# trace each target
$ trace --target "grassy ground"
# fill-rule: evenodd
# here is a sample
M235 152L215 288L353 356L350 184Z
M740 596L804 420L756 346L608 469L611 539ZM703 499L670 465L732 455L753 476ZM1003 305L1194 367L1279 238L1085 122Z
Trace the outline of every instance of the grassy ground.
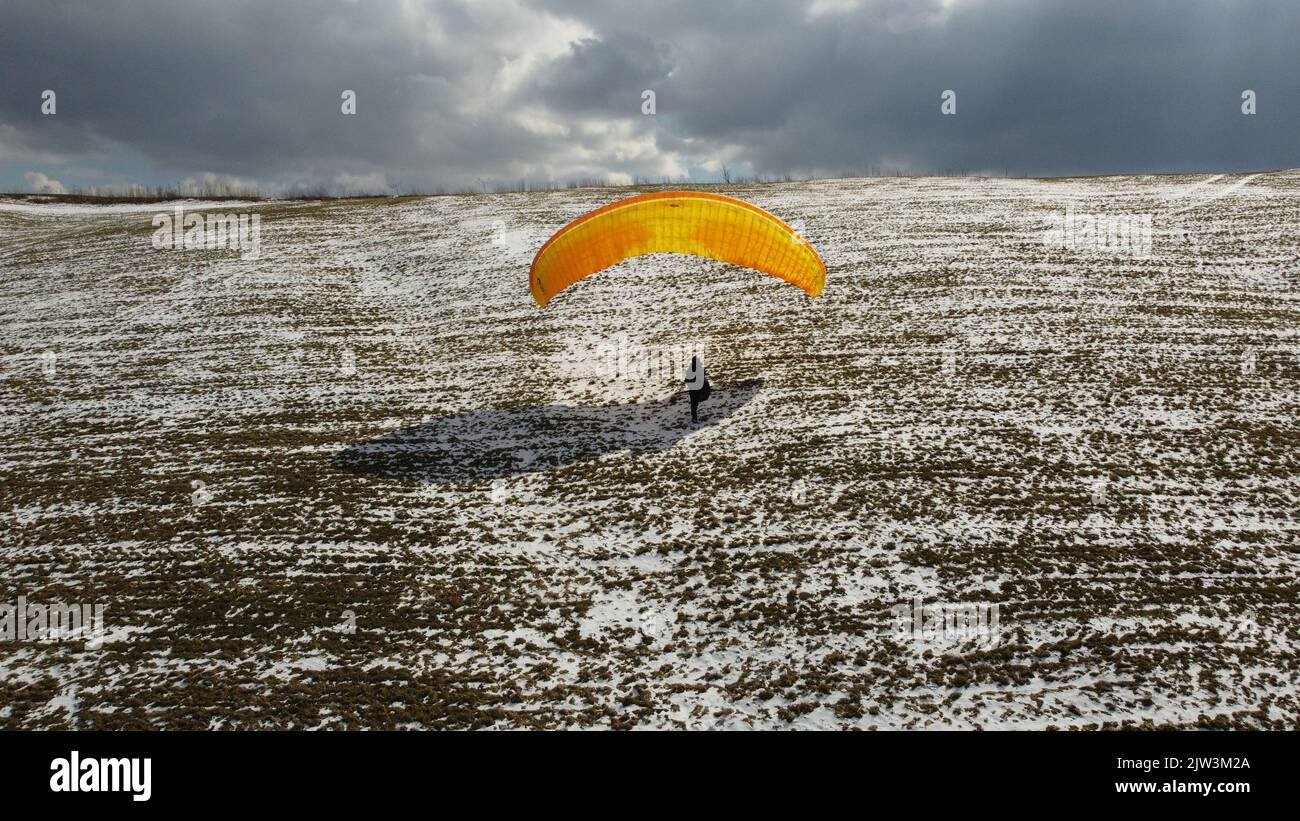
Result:
M421 727L1299 727L1300 361L1300 173L1248 177L1139 177L1057 181L960 179L848 180L728 188L797 226L827 260L828 288L817 301L772 278L695 258L644 256L578 284L541 313L529 299L526 272L532 253L561 224L627 190L212 206L261 214L261 252L153 250L153 207L0 205L0 528L4 573L0 601L105 603L107 632L101 643L0 641L0 727L160 728ZM1149 254L1044 244L1049 217L1063 212L1154 215ZM922 603L998 606L997 632L985 636L901 632L894 608ZM702 346L715 389L700 426L690 426L674 356Z

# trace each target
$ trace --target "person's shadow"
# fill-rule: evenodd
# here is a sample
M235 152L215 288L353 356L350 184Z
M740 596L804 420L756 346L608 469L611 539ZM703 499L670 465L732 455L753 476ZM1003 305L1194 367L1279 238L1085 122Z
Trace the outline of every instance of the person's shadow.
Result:
M700 405L701 422L692 424L687 400L670 403L667 399L648 402L589 406L552 405L517 409L485 409L433 419L346 447L332 459L334 466L357 474L429 482L456 482L541 472L624 451L638 452L664 450L693 433L723 421L747 405L762 389L763 379L725 385L713 384L710 399Z

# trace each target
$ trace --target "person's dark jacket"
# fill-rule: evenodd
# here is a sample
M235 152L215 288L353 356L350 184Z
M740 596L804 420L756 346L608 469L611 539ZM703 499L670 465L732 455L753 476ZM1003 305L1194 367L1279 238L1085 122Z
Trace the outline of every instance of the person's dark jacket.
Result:
M712 390L705 369L693 358L691 370L685 380L691 399L697 402L707 400Z

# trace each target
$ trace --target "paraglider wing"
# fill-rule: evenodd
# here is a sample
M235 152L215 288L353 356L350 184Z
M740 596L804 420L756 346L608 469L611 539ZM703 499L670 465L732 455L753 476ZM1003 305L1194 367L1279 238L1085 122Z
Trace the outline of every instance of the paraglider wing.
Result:
M535 255L530 272L531 292L541 308L572 283L629 258L650 253L669 252L696 255L746 267L779 277L816 297L824 287L826 269L816 251L784 222L761 208L731 197L699 191L669 191L639 195L604 206L578 218L554 234Z

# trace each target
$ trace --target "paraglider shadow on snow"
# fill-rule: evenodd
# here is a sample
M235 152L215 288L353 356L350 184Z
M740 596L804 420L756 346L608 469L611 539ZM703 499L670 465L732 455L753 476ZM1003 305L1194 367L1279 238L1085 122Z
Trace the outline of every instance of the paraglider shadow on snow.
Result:
M689 406L684 397L671 405L668 400L595 406L554 405L516 409L483 409L431 420L346 447L332 459L335 466L351 472L381 477L432 482L450 482L507 477L546 471L625 451L642 452L667 449L685 437L724 420L748 404L764 386L761 379L726 385L714 385L710 400L701 405L701 423L691 424Z

